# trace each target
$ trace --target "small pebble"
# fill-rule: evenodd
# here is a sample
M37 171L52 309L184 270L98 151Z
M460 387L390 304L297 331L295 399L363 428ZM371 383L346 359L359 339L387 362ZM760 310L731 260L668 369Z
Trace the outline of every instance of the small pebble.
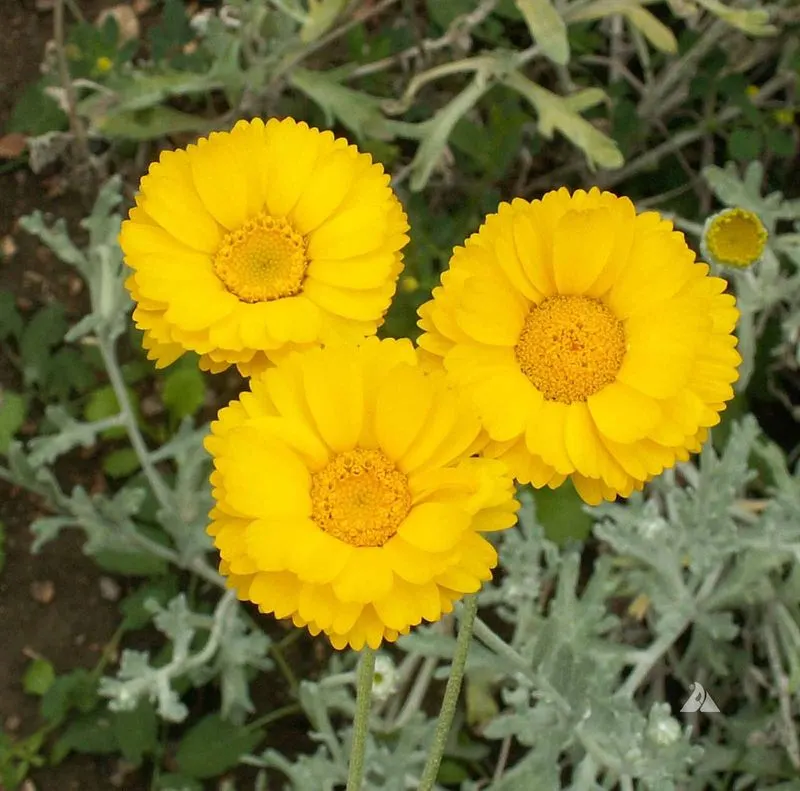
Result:
M2 256L7 259L12 258L16 253L18 248L14 239L11 235L5 235L0 242L0 252L2 252Z
M110 602L115 602L119 600L121 593L121 586L114 579L104 576L99 579L100 596L103 599Z
M50 604L53 600L55 596L55 587L53 582L49 580L31 582L30 590L32 598L36 601L43 604Z

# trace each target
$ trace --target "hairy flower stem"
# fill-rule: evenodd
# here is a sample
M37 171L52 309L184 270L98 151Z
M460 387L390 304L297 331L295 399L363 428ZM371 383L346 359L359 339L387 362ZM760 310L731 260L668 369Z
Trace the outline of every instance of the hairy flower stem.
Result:
M60 81L66 100L70 129L73 136L73 146L78 165L89 165L91 156L86 131L82 121L78 116L76 108L77 101L74 87L70 73L65 48L64 0L56 0L54 7L54 37Z
M114 341L106 338L98 338L98 343L102 358L118 403L121 415L132 447L135 452L144 474L160 506L169 512L174 511L171 492L153 464L150 455L139 428L128 393L117 357Z
M369 719L375 663L375 651L367 647L361 653L357 676L357 693L356 710L354 720L353 737L346 791L361 791L364 772L364 765L366 744L369 727Z
M460 627L450 675L448 679L433 741L417 791L431 791L435 785L447 740L453 721L463 679L468 651L471 642L478 604L476 595L465 597L460 620Z

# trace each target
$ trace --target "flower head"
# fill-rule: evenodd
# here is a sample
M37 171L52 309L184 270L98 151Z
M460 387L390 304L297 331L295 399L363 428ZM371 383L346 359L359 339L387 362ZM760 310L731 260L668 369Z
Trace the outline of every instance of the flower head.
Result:
M589 192L559 190L531 203L519 199L502 206L454 255L431 300L420 308L421 348L442 360L457 388L470 396L492 441L485 453L506 460L518 481L555 487L570 476L584 500L593 504L629 494L655 475L698 449L730 397L740 359L732 331L738 315L724 280L708 276L708 266L696 262L682 235L653 212L637 215L631 201L594 189Z
M434 621L452 609L453 601L480 588L497 562L496 552L480 533L512 526L517 508L512 480L500 461L470 457L483 443L479 420L463 397L452 391L443 372L426 373L420 366L411 342L369 339L361 343L296 352L250 380L250 390L221 411L206 444L216 468L211 478L216 501L209 530L222 557L221 570L241 598L255 602L262 611L328 635L335 648L377 646L384 640L392 641L423 620Z
M735 207L722 210L708 219L703 230L702 241L703 254L712 262L723 266L747 267L755 263L761 258L767 243L768 233L760 218L754 212Z
M781 108L773 111L772 116L778 125L783 126L793 126L795 119L795 111L789 108Z
M133 274L126 283L137 305L133 318L145 334L144 345L158 366L167 366L189 349L200 354L202 367L217 373L234 363L248 376L290 350L340 340L356 340L375 333L396 289L408 224L383 168L342 139L290 119L238 122L231 132L215 133L184 150L164 152L142 180L136 205L123 225L120 242Z
M400 682L400 676L394 662L391 657L386 654L382 653L376 657L373 676L372 691L372 697L377 701L382 702L387 700L396 693Z

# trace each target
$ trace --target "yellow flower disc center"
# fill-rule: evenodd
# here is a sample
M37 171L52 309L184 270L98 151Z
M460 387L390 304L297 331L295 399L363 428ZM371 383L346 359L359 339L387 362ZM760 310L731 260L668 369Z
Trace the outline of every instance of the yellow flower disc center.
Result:
M718 263L745 267L755 262L762 256L767 240L767 231L759 217L752 212L739 208L732 208L718 213L710 222L705 233L705 244L708 251Z
M312 518L321 529L346 543L360 547L380 547L393 536L411 508L411 497L407 477L379 450L357 449L338 454L321 470L313 474L311 486Z
M238 229L227 234L214 259L213 266L215 272L228 290L244 302L264 302L294 295L300 292L307 266L305 239L295 231L285 219L271 217L263 211Z
M584 296L566 296L560 295L547 298L529 312L515 351L522 371L546 399L569 404L578 401L584 401L614 380L625 356L626 342L623 325L602 301Z

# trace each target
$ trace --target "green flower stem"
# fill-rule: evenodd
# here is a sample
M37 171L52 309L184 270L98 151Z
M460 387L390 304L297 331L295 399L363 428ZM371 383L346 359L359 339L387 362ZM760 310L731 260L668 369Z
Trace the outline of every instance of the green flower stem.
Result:
M364 772L364 765L367 736L369 731L369 718L375 662L375 651L367 647L361 653L357 676L357 696L352 745L346 791L361 791Z
M98 341L99 349L125 425L131 445L138 459L144 474L160 506L168 512L174 512L172 494L152 462L149 451L140 432L116 354L115 341L99 336Z
M421 779L418 791L431 791L435 786L445 747L452 725L463 679L468 651L471 641L478 606L477 595L471 595L464 599L456 648L452 663L450 675L448 679L433 741Z

